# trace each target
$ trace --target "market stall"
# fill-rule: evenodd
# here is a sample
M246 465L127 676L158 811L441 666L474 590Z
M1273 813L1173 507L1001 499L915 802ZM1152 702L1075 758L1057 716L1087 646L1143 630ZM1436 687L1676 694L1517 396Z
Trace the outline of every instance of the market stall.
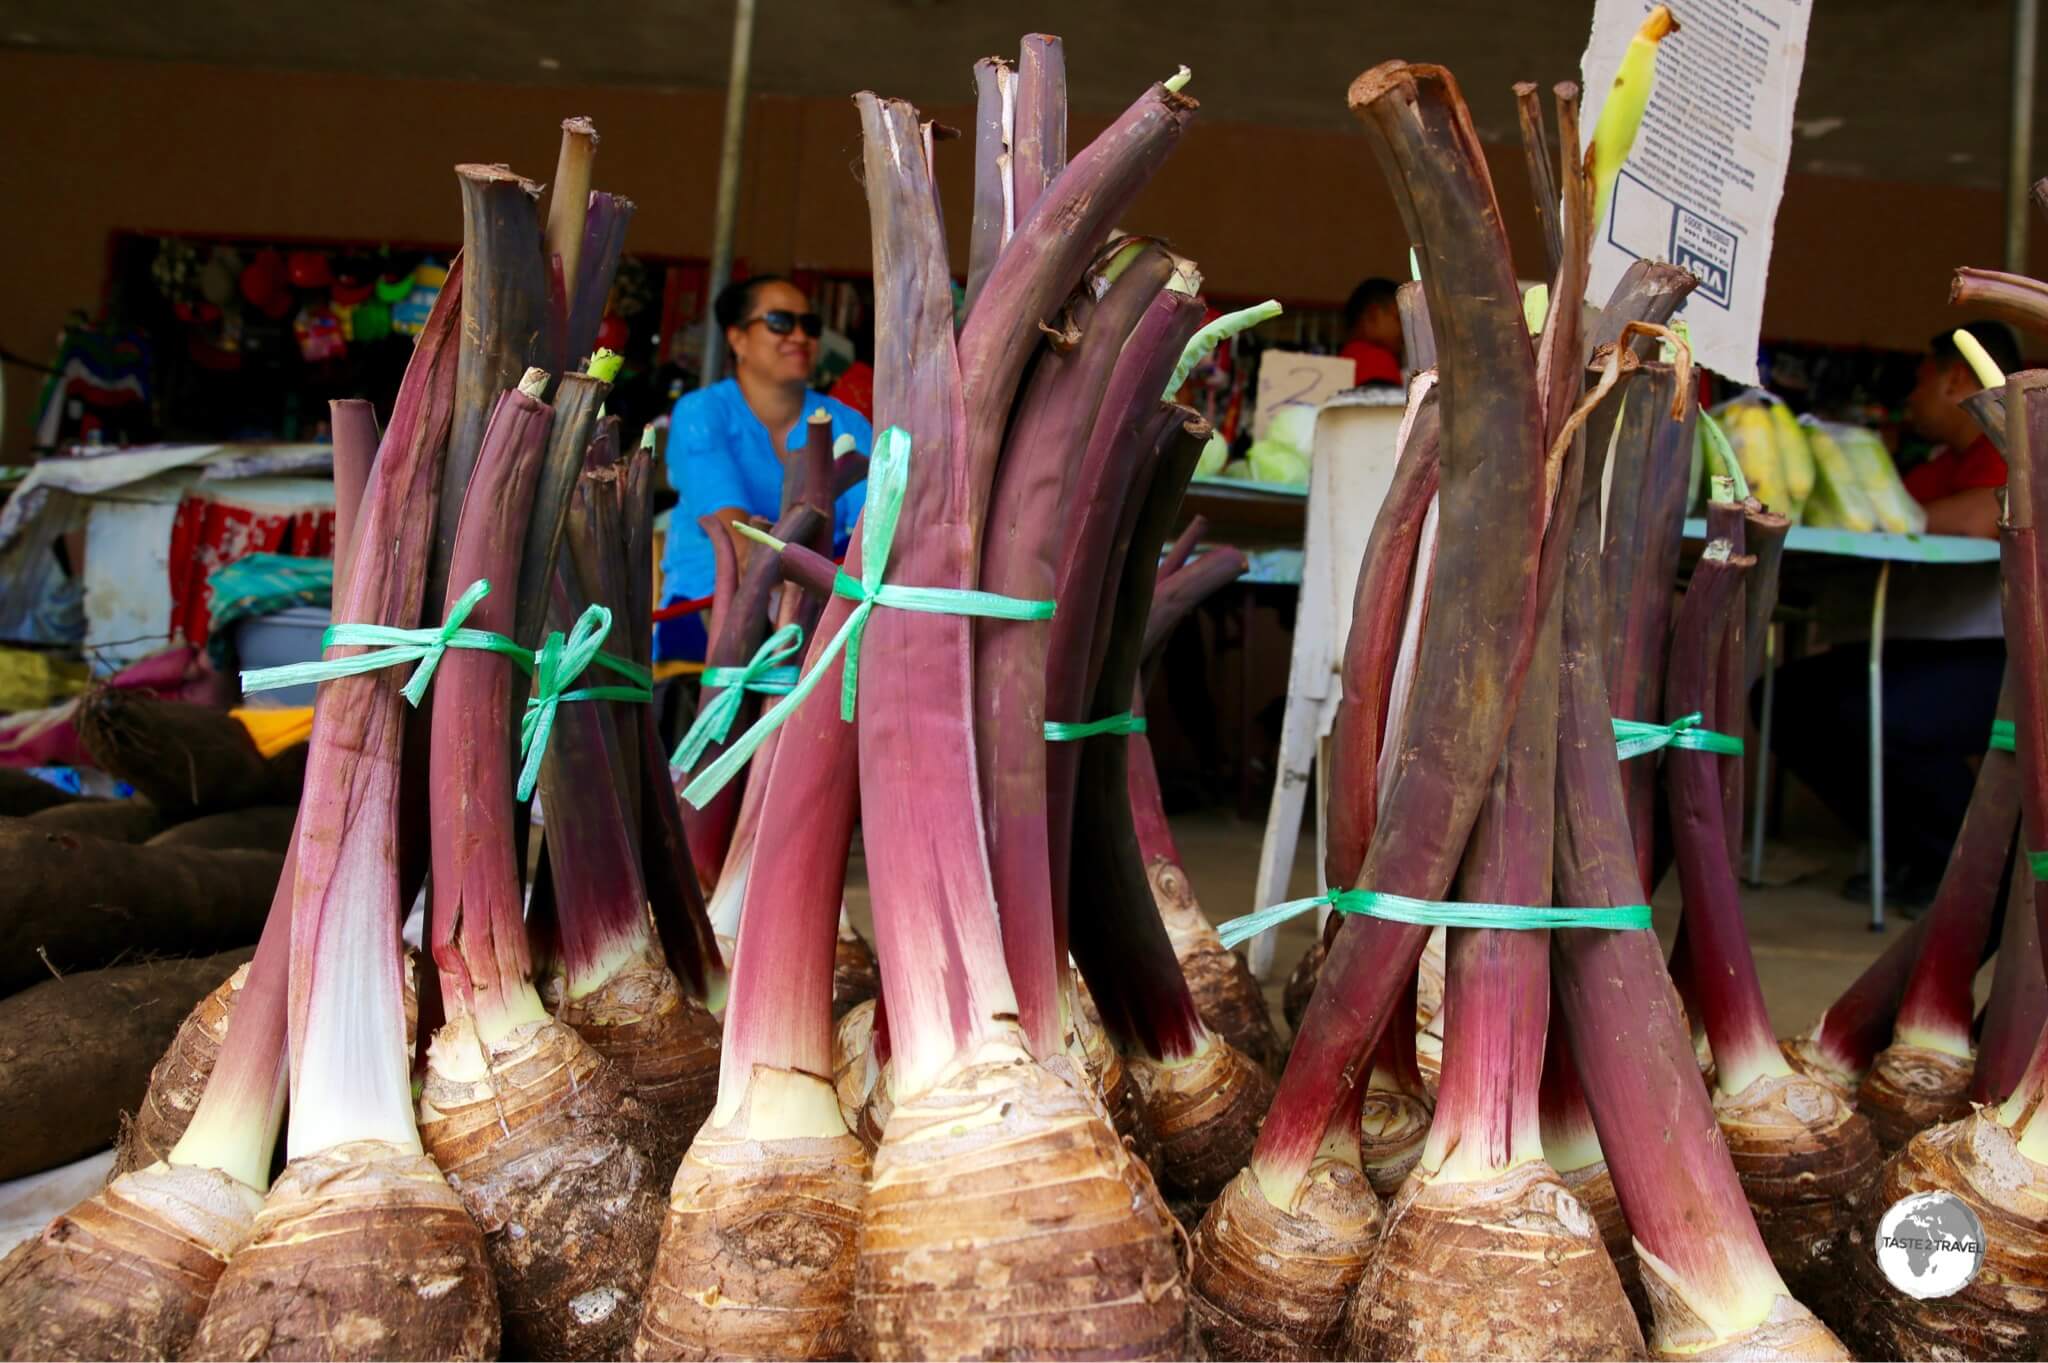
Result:
M1201 265L1159 232L1130 230L1208 117L1186 66L1123 91L1092 137L1059 37L971 71L976 104L955 135L929 108L863 91L853 98L871 267L752 274L735 266L742 99L729 117L711 266L655 280L625 245L635 203L613 189L588 117L546 126L558 155L544 184L464 128L447 153L445 247L128 236L109 265L185 330L56 376L61 448L38 461L0 512L0 636L50 663L47 704L0 717L0 1358L2037 1358L2048 1344L2048 374L1978 355L1941 382L1998 461L2001 484L1914 499L1889 444L1897 357L1758 345L1753 204L1679 228L1686 139L1730 139L1719 115L1688 101L1749 59L1782 182L1806 8L1601 5L1586 82L1517 86L1514 176L1448 67L1386 60L1343 94L1370 179L1411 245L1398 382L1364 386L1329 311L1206 294ZM1772 698L1820 564L1873 564L1868 648L1874 774L1891 575L1999 575L2000 716L1972 756L1964 825L1925 914L1879 938L1859 918L1745 890L1766 817ZM1239 803L1256 811L1253 706L1271 683L1281 717L1256 873L1228 813L1176 808L1176 750L1235 751ZM1176 671L1219 671L1236 620L1234 743L1223 707L1176 704ZM2002 312L2048 333L2048 285L2000 285ZM1885 928L1882 781L1873 781L1871 927ZM1515 192L1541 229L1520 261L1501 207ZM733 91L751 79L754 6L735 24ZM1927 533L1995 502L1987 533Z

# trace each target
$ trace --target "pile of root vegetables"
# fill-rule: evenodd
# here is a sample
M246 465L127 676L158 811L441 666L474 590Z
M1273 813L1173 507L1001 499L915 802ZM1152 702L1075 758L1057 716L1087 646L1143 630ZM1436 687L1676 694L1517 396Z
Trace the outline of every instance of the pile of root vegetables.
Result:
M32 1174L103 1149L119 1135L124 1152L158 1147L160 1104L190 1106L199 1096L193 1087L170 1080L153 1089L158 1105L136 1109L152 1070L190 1009L250 955L279 877L307 759L303 743L266 757L241 724L223 710L132 689L120 677L78 699L67 718L92 764L135 788L127 799L70 796L32 776L11 772L0 797L0 961L0 1108L37 1117L20 1123L0 1154L0 1181Z
M2006 540L2012 741L1990 754L1939 900L1804 1037L1780 1044L1764 1009L1735 887L1743 760L1729 745L1768 625L1786 522L1717 488L1704 551L1674 595L1697 401L1685 338L1665 327L1693 280L1648 261L1588 306L1591 224L1628 144L1603 122L1582 159L1576 87L1556 88L1557 154L1533 86L1517 90L1552 278L1541 306L1523 307L1478 135L1448 71L1390 61L1349 91L1417 252L1401 310L1416 363L1393 481L1362 562L1330 747L1329 925L1290 985L1291 1050L1281 1047L1255 981L1205 917L1171 832L1143 721L1147 676L1167 635L1246 563L1179 513L1209 425L1175 398L1191 366L1245 318L1209 320L1196 263L1122 223L1194 118L1185 71L1144 91L1097 139L1069 154L1062 45L1032 34L1016 60L978 64L966 302L957 316L936 176L946 131L900 100L856 96L874 252L877 442L864 463L814 423L788 453L779 516L710 532L718 566L699 719L672 755L646 699L653 453L624 448L591 347L632 204L590 187L595 131L571 119L550 192L500 166L458 166L465 239L382 432L362 409L337 413L337 618L296 807L266 854L206 841L180 855L245 858L248 958L177 962L187 981L112 1181L0 1262L0 1356L11 1358L1807 1358L2041 1356L2048 1227L2048 985L2029 849L2048 844L2048 558L2034 532L2048 508L2048 377L2022 373L1977 400L2014 470ZM208 756L176 721L104 699L85 726L161 816L189 829L270 798L270 765ZM1987 1224L1990 1258L1961 1296L1921 1303L1881 1281L1870 1237L1891 1200L1935 1187L1961 1194ZM107 955L49 913L9 943L87 969ZM196 936L224 896L222 862L155 912ZM1640 906L1675 866L1685 912L1669 966ZM831 559L832 500L864 474L867 506L842 564ZM853 932L843 901L857 827L873 906L873 944ZM76 850L50 808L0 832ZM1669 16L1657 8L1622 79L1642 82ZM1972 1028L1970 980L1995 950L1992 1004ZM423 896L427 950L408 954L399 924ZM91 844L91 875L149 877L118 856ZM86 871L34 881L60 907ZM116 967L82 998L124 999ZM1617 720L1654 734L1624 758Z

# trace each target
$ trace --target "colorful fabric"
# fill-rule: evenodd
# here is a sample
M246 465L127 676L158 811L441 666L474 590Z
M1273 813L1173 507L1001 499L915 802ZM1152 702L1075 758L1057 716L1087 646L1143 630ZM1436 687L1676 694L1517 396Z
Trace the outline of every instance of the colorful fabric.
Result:
M180 504L174 518L168 558L173 632L194 645L207 646L213 627L213 595L208 585L216 571L255 553L332 558L335 514L332 505L293 508L234 502L226 486L210 486L190 492Z
M314 707L261 707L232 709L228 712L248 731L262 756L269 757L310 740Z
M331 604L334 564L332 559L262 552L246 555L213 571L207 578L209 636L204 644L215 666L225 671L232 665L229 627L240 620L272 614L294 606L325 606Z

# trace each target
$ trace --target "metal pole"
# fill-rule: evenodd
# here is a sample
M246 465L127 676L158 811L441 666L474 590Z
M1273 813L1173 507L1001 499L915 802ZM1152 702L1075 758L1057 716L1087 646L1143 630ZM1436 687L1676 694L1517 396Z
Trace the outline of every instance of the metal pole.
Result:
M1755 793L1751 821L1747 880L1753 886L1761 885L1767 808L1770 791L1769 779L1774 717L1775 647L1777 636L1772 625L1766 620L1766 638L1763 663L1761 709L1759 724L1759 750L1755 764Z
M756 0L735 0L733 44L728 82L715 213L713 248L706 294L701 385L708 387L720 378L723 356L723 336L710 305L727 283L731 272L744 135Z
M2026 273L2035 77L2038 40L2038 0L2013 0L2013 24L2009 155L2007 171L2004 263L2008 272Z
M1885 857L1884 824L1882 657L1886 601L1890 565L1887 561L1880 570L1875 588L1868 663L1869 741L1870 841L1871 931L1882 932L1885 926Z

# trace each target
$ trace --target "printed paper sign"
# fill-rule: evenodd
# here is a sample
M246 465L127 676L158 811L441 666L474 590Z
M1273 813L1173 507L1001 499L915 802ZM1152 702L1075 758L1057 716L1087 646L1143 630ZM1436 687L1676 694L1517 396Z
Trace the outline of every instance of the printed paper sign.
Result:
M1811 0L1671 0L1680 28L1659 45L1654 86L1638 139L1614 189L1606 221L1596 225L1589 298L1602 301L1637 257L1670 261L1692 272L1701 283L1682 308L1697 361L1742 384L1757 382L1756 356L1775 220L1789 163L1795 101L1805 56ZM1583 128L1589 140L1623 53L1651 6L1648 0L1597 0L1591 37L1582 62Z

